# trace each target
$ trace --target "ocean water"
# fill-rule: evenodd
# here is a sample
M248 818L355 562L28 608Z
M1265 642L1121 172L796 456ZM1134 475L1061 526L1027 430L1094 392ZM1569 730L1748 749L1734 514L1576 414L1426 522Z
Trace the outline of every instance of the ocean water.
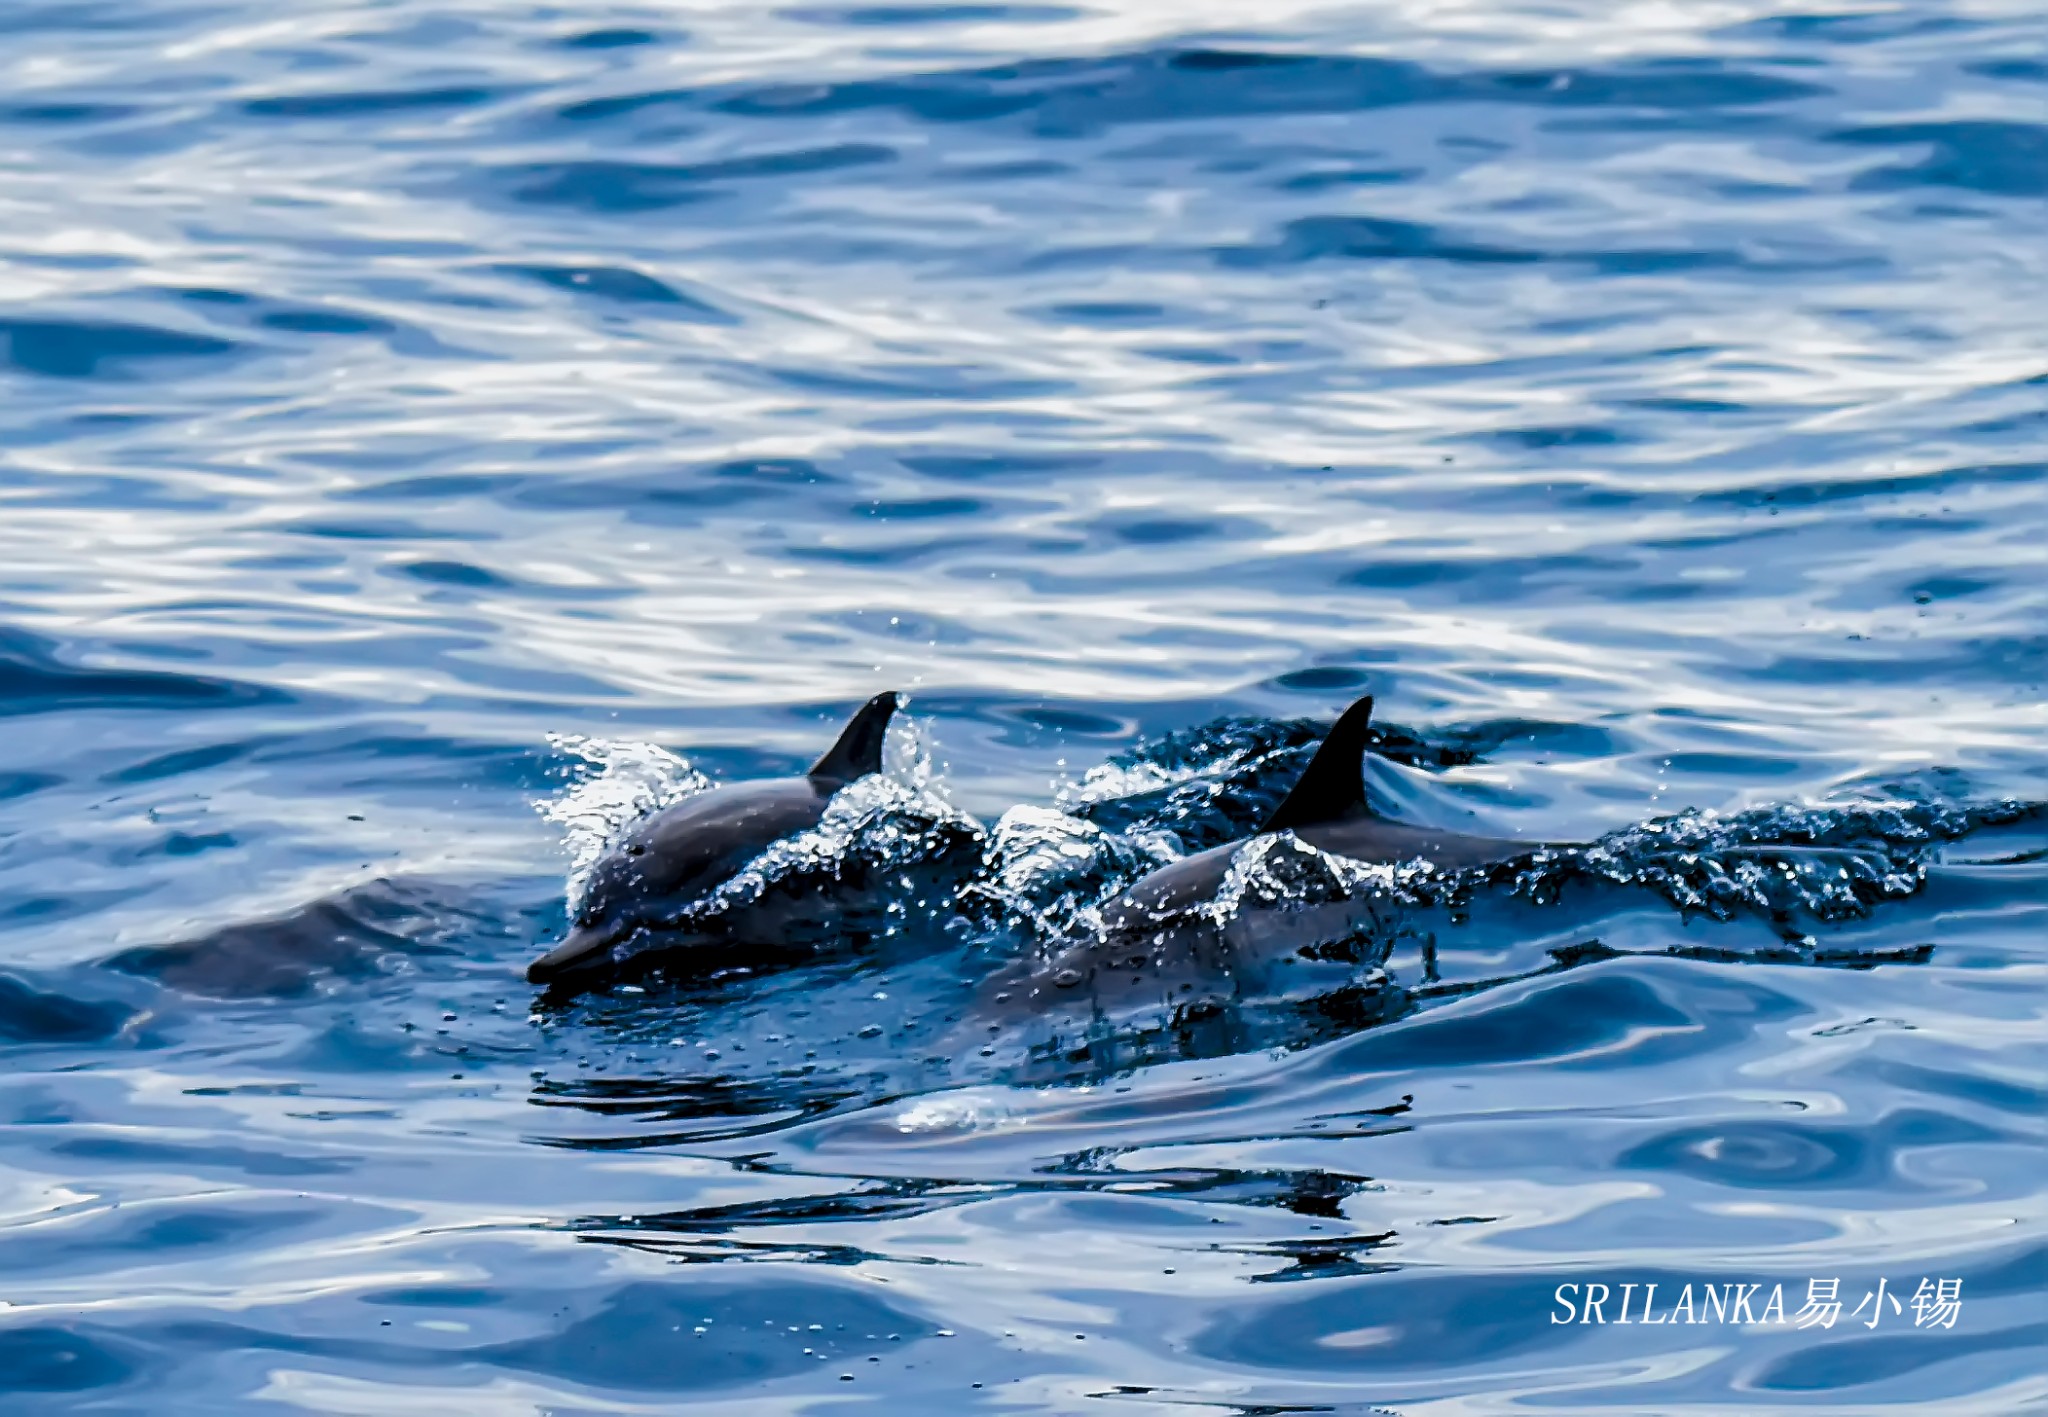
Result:
M514 5L473 0L12 0L0 13L0 1403L10 1413L1281 1412L2048 1411L2048 334L2048 20L2031 4L1263 4ZM974 982L1059 938L1137 871L1247 830L1340 707L1369 691L1383 729L1364 774L1375 809L1410 822L1573 846L1443 890L1276 848L1235 883L1286 900L1367 896L1377 921L1357 967L1178 1018L983 1020ZM708 783L800 770L853 705L885 687L913 696L888 768L776 870L915 869L944 837L980 863L942 910L769 967L543 999L524 981L593 858L634 813ZM1681 1294L1753 1284L1757 1321L1665 1322Z

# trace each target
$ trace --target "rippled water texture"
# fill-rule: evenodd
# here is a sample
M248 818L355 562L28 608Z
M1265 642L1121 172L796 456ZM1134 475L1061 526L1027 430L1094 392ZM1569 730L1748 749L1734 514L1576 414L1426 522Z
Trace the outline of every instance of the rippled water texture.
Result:
M11 0L0 19L0 1401L7 1413L888 1411L2026 1411L2048 1409L2048 1186L2044 1184L2048 731L2048 23L2018 0L1780 12L1762 4L1084 5L518 6L467 0ZM571 879L633 812L712 781L800 770L852 706L884 687L914 695L889 775L807 847L810 865L914 851L921 822L980 839L986 863L957 913L751 977L539 1001L521 971L561 930ZM1298 989L1253 980L1226 1006L1173 1020L982 1019L975 981L1077 928L1116 882L1256 822L1338 708L1370 691L1384 731L1365 773L1375 807L1414 824L1586 847L1446 892L1411 873L1363 877L1283 842L1232 879L1260 899L1373 898L1369 942ZM1553 1324L1559 1284L1782 1282L1796 1303L1815 1276L1841 1284L1834 1328ZM1859 1295L1960 1279L1953 1328L1847 1316Z

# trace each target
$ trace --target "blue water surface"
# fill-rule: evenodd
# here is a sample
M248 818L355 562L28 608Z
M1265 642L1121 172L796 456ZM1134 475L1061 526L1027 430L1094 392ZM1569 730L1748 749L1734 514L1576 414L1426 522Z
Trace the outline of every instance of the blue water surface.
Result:
M11 0L0 19L0 1402L5 1413L1102 1412L2048 1411L2048 826L2048 20L2018 0L1785 10L1768 4L751 4L519 6L476 0ZM1365 775L1375 808L1413 822L1592 848L1443 899L1385 898L1382 976L1146 1024L981 1026L972 986L1149 865L1245 831L1342 704L1372 692L1385 733ZM595 850L637 811L696 783L800 770L853 705L885 687L913 694L881 804L834 852L916 851L923 820L979 835L987 866L953 916L784 969L547 1001L524 981ZM1819 1277L1847 1301L1833 1326L1556 1324L1558 1285L1782 1283L1796 1307ZM1960 1280L1952 1327L1856 1299Z

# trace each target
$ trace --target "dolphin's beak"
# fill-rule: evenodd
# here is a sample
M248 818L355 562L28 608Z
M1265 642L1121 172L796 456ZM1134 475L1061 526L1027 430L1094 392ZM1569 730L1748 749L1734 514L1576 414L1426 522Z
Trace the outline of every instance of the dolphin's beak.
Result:
M551 983L580 970L604 962L619 937L615 926L577 926L571 929L560 944L532 963L527 970L527 981L536 984Z

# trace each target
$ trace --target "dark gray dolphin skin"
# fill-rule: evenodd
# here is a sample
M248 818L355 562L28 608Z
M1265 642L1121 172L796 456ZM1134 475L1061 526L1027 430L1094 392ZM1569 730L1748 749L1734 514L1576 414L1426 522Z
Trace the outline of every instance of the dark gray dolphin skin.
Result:
M232 924L191 939L127 948L101 962L115 971L154 979L180 992L219 999L285 999L309 996L334 981L378 976L399 959L457 954L460 932L475 927L480 902L460 888L417 879L377 878L271 917Z
M886 730L901 698L891 690L874 696L853 715L835 744L802 776L729 784L702 792L646 818L592 869L584 898L563 941L528 967L529 982L551 984L602 972L613 963L616 949L643 932L660 932L687 906L730 879L771 843L817 825L831 796L847 784L880 769Z
M1025 1015L1054 1010L1224 1002L1250 993L1286 994L1312 970L1276 968L1313 962L1298 952L1356 931L1377 919L1372 901L1256 907L1246 903L1228 923L1210 920L1195 909L1218 896L1236 855L1254 840L1285 831L1320 851L1366 863L1398 864L1423 859L1446 871L1498 863L1541 849L1547 844L1478 837L1397 823L1371 814L1364 799L1362 768L1373 701L1368 695L1350 706L1337 721L1289 793L1252 837L1198 852L1147 874L1102 908L1102 935L1073 944L1043 963L1014 966L983 986L984 1013ZM1364 961L1332 955L1348 971Z

